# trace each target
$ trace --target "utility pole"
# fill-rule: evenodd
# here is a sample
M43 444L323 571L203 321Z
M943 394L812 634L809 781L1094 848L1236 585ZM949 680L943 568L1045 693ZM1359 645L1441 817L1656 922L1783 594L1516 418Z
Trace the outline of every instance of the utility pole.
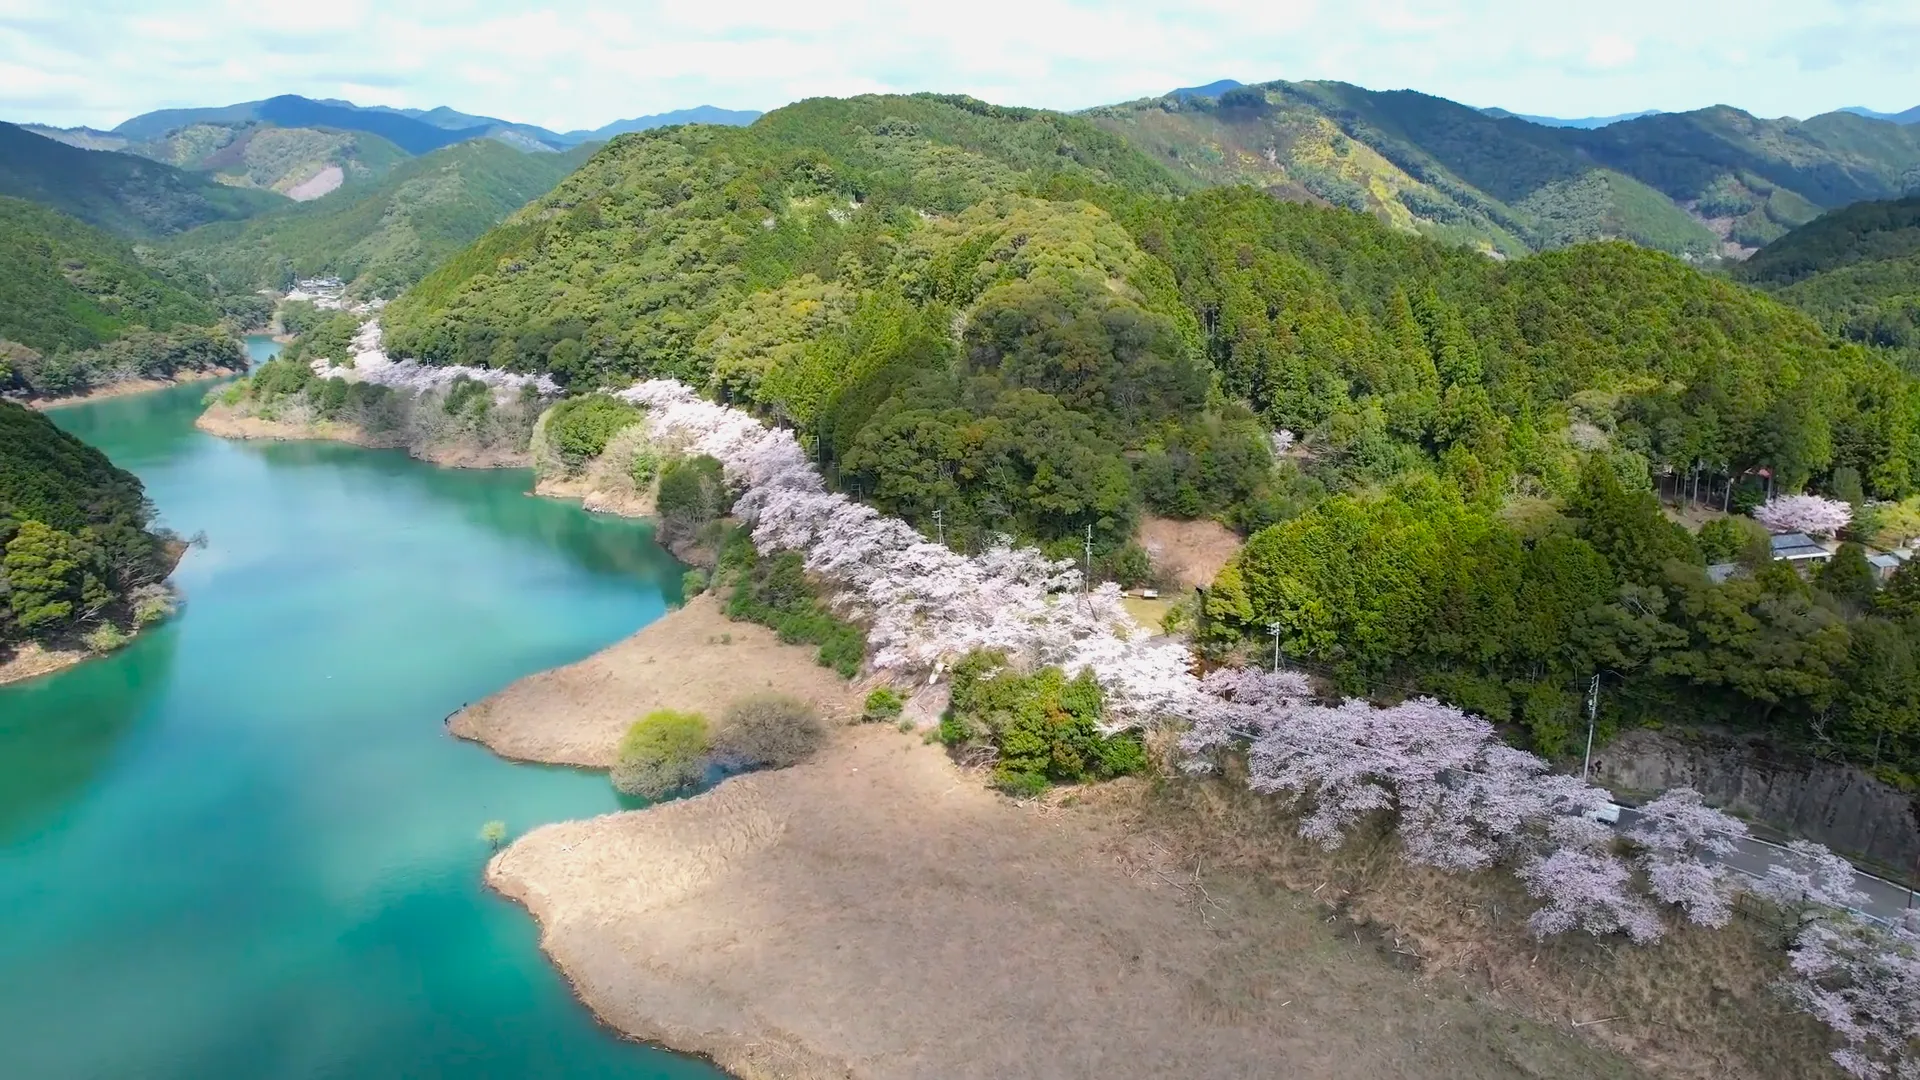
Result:
M1273 670L1277 673L1281 660L1281 645L1282 625L1278 622L1271 622L1267 624L1267 629L1274 641L1274 651Z
M933 514L938 541L942 546L945 546L944 532L943 513L942 509L936 509Z
M1591 755L1597 718L1597 708L1600 680L1600 676L1597 672L1591 680L1587 702L1589 723L1582 777L1583 781L1589 778L1591 763Z
M1091 558L1093 550L1093 527L1090 523L1086 528L1084 549L1085 553L1085 568L1083 572L1083 592L1090 591L1091 577Z

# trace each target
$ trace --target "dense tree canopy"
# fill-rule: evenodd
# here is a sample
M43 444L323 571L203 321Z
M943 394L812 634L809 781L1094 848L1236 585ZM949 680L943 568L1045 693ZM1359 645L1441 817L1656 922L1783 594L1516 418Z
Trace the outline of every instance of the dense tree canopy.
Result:
M148 528L153 512L136 477L112 465L100 452L54 426L43 414L0 399L0 603L0 645L17 637L54 635L96 621L107 607L165 575L162 538Z

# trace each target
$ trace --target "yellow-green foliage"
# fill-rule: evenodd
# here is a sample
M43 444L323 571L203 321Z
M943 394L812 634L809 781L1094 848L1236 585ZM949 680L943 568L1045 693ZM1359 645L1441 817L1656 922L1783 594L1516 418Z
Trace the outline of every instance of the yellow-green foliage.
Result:
M711 745L710 725L700 713L658 710L635 722L622 738L611 774L613 785L623 793L657 799L671 792L696 785L704 776L706 755Z

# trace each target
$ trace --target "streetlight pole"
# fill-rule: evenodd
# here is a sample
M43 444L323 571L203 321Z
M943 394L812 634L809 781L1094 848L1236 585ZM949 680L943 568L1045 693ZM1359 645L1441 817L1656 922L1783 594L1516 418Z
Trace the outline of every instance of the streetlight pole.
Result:
M1282 625L1278 622L1271 622L1267 624L1267 629L1274 641L1274 652L1273 669L1276 673L1280 665L1281 655L1281 645Z
M945 547L944 533L943 512L941 509L936 509L933 513L934 521L936 528L938 542Z
M1583 781L1589 778L1591 763L1591 755L1597 716L1597 706L1600 680L1600 676L1597 672L1591 680L1587 704L1588 708L1589 728L1587 735L1585 755L1582 777Z
M1091 558L1093 551L1093 526L1089 523L1086 527L1084 548L1085 554L1085 568L1083 572L1083 592L1090 591L1091 579Z

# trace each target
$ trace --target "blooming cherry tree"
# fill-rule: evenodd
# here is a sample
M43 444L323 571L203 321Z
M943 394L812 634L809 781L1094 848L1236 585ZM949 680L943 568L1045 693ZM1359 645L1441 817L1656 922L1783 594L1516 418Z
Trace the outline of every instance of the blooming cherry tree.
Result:
M1808 925L1791 951L1790 962L1797 978L1787 988L1795 1003L1835 1031L1847 1045L1831 1054L1834 1060L1848 1075L1865 1080L1890 1076L1910 1080L1920 1076L1920 937L1902 928L1885 929L1851 915Z
M369 319L351 340L351 366L332 367L325 358L316 358L311 365L317 375L390 387L416 395L446 387L461 377L488 385L494 392L496 399L502 400L530 385L545 398L560 394L560 387L547 374L527 375L494 369L424 364L413 360L393 360L382 349L382 333L378 319Z
M1732 916L1732 900L1746 879L1715 859L1730 855L1747 835L1745 824L1703 804L1700 793L1684 787L1673 789L1640 808L1641 817L1626 834L1643 849L1638 861L1647 873L1650 890L1661 902L1680 906L1693 923L1716 928L1727 925Z
M1519 873L1530 894L1547 902L1528 922L1536 936L1545 937L1579 929L1598 935L1624 933L1637 944L1651 943L1660 937L1662 927L1655 911L1630 891L1630 866L1616 856L1582 848L1566 847L1530 860Z
M1752 516L1774 533L1802 532L1814 537L1833 537L1850 523L1853 511L1848 503L1813 495L1786 495L1772 499L1752 511Z

